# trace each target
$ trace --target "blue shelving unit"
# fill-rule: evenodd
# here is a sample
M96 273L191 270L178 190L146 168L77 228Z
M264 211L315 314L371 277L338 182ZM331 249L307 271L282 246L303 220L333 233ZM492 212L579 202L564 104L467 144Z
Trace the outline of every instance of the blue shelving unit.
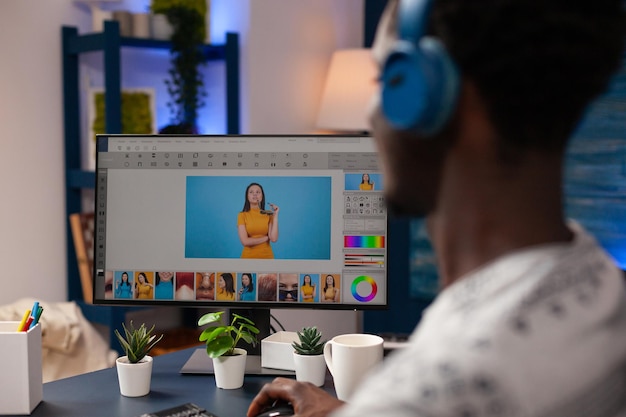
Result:
M95 173L82 170L81 155L80 114L81 110L79 78L79 56L84 53L98 51L104 53L105 124L107 133L114 134L121 133L121 48L170 49L169 41L124 37L120 36L119 23L115 21L106 21L103 32L79 35L76 27L63 26L62 31L63 97L64 117L64 135L66 182L66 217L68 281L68 300L77 302L88 320L109 326L111 347L119 351L113 332L115 328L120 329L128 308L116 306L94 306L84 302L82 292L76 255L69 223L69 214L82 212L81 190L95 188ZM203 51L208 62L220 60L225 62L225 100L226 112L225 131L229 134L238 134L240 129L239 91L239 38L237 33L227 33L225 44L203 45Z

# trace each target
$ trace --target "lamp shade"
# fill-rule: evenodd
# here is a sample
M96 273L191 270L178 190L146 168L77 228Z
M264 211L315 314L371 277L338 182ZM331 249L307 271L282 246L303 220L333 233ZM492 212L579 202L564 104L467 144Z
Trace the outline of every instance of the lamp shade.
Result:
M368 110L377 88L376 84L377 68L370 49L348 49L335 51L332 57L323 92L316 126L320 129L361 132L370 130L367 118Z

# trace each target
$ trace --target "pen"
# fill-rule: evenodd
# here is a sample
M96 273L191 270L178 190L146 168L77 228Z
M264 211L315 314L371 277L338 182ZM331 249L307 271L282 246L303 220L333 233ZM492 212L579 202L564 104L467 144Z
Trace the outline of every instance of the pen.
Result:
M23 328L27 320L30 315L31 311L29 310L27 310L24 314L22 319L21 320L17 330L18 332L22 331Z
M37 313L34 316L34 318L31 324L30 323L29 329L30 329L36 326L36 325L39 321L42 313L43 311L43 307L39 306L38 309Z
M30 325L34 319L31 314L31 316L29 316L21 331L26 331L28 330Z
M39 302L37 301L35 301L31 310L31 315L34 319L38 312L39 306Z

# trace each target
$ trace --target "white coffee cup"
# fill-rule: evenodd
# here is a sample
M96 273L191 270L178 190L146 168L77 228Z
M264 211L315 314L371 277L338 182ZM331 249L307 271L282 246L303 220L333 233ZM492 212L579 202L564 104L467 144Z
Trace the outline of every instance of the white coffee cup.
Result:
M333 378L335 389L338 399L347 401L356 388L361 382L367 373L377 364L382 361L383 355L383 339L379 336L368 334L343 334L335 337L327 342L324 348L324 355L327 366Z

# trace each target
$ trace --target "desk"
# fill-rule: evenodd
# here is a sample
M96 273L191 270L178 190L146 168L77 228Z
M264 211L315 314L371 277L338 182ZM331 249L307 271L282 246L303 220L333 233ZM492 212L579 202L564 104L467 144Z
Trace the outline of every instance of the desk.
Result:
M120 393L115 367L43 384L43 401L39 404L31 415L36 416L54 417L58 416L69 417L77 416L84 417L135 417L145 413L158 411L188 402L192 402L221 417L244 417L250 402L265 383L271 381L274 377L262 376L246 376L243 388L233 390L217 389L213 375L183 375L178 372L195 350L192 348L154 357L151 391L147 396L134 398L123 397ZM327 378L325 388L330 392L334 392L331 379Z

